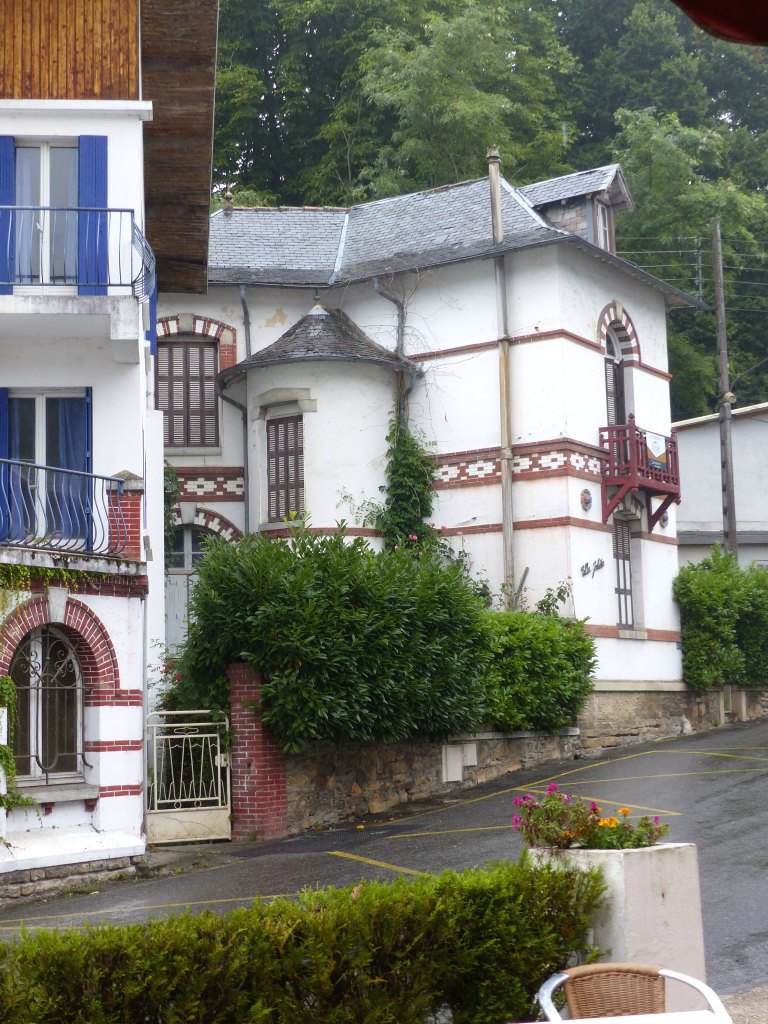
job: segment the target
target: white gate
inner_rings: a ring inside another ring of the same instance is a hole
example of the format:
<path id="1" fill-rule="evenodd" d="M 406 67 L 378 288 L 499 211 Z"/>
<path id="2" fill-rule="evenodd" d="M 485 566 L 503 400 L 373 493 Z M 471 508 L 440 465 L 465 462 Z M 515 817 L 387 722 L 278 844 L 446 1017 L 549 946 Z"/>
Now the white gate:
<path id="1" fill-rule="evenodd" d="M 228 746 L 229 720 L 205 710 L 151 713 L 147 719 L 148 771 L 147 814 L 147 839 L 149 843 L 163 843 L 231 838 L 230 805 L 230 779 Z"/>

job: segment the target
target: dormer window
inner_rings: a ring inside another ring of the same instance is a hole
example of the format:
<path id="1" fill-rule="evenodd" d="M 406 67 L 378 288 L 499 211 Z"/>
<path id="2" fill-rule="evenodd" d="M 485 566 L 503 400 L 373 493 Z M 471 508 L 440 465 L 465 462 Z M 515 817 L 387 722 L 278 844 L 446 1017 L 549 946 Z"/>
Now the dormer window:
<path id="1" fill-rule="evenodd" d="M 602 249 L 609 252 L 614 252 L 615 249 L 613 235 L 613 219 L 612 210 L 610 206 L 603 202 L 596 200 L 594 204 L 595 214 L 595 243 Z"/>

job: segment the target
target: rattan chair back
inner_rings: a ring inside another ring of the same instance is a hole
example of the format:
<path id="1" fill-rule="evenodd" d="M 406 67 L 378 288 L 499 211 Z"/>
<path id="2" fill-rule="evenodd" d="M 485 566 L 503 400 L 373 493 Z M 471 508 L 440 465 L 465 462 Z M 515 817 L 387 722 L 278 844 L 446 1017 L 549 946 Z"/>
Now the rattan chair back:
<path id="1" fill-rule="evenodd" d="M 568 976 L 563 987 L 571 1018 L 605 1017 L 652 1013 L 663 1013 L 665 1009 L 665 979 L 659 974 L 660 966 L 631 963 L 598 963 L 566 969 L 563 973 Z"/>

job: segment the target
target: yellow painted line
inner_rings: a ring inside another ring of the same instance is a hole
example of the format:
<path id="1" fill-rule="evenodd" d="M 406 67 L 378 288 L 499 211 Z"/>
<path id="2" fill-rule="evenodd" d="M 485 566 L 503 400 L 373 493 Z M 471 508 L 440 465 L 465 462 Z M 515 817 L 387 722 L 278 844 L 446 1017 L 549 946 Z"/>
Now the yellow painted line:
<path id="1" fill-rule="evenodd" d="M 652 814 L 672 816 L 680 816 L 682 812 L 663 808 L 649 807 L 642 805 L 637 805 L 624 801 L 611 800 L 600 797 L 593 797 L 580 795 L 580 799 L 597 803 L 595 804 L 617 807 L 626 807 L 634 811 L 640 812 L 644 814 Z M 536 789 L 529 789 L 523 790 L 521 787 L 520 792 L 528 792 L 539 796 L 543 791 Z M 645 775 L 637 778 L 646 779 Z M 623 781 L 621 780 L 610 780 L 613 781 Z M 592 784 L 596 784 L 595 779 Z"/>
<path id="2" fill-rule="evenodd" d="M 477 827 L 439 830 L 410 833 L 407 834 L 401 833 L 384 837 L 385 840 L 393 840 L 411 838 L 417 838 L 429 836 L 438 836 L 489 831 L 508 830 L 512 830 L 513 826 L 511 825 L 501 825 Z"/>
<path id="3" fill-rule="evenodd" d="M 768 756 L 760 757 L 755 755 L 737 754 L 714 751 L 695 751 L 673 750 L 666 753 L 681 756 L 704 755 L 711 757 L 716 757 L 740 760 L 754 760 L 764 762 L 768 762 Z M 747 748 L 751 750 L 756 748 Z"/>
<path id="4" fill-rule="evenodd" d="M 339 851 L 330 851 L 330 855 L 359 862 L 404 874 L 420 876 L 426 873 L 417 870 L 395 865 L 389 863 Z"/>
<path id="5" fill-rule="evenodd" d="M 195 901 L 190 900 L 172 903 L 143 905 L 117 912 L 114 907 L 107 909 L 55 915 L 48 915 L 32 918 L 9 919 L 0 923 L 0 932 L 14 930 L 20 927 L 30 929 L 44 922 L 66 921 L 75 922 L 87 922 L 90 918 L 113 915 L 117 918 L 122 914 L 138 914 L 146 911 L 185 908 L 196 906 L 210 906 L 280 899 L 292 899 L 301 894 L 297 893 L 244 896 L 232 898 L 211 899 Z M 118 923 L 132 923 L 119 921 Z"/>
<path id="6" fill-rule="evenodd" d="M 649 781 L 657 779 L 714 775 L 727 775 L 757 773 L 764 773 L 766 769 L 757 767 L 734 767 L 726 769 L 704 769 L 696 771 L 665 772 L 651 773 L 640 775 L 618 776 L 596 779 L 592 779 L 581 782 L 569 783 L 569 787 L 594 786 L 610 783 L 629 781 Z M 515 788 L 514 792 L 530 792 L 534 791 L 531 786 Z M 534 783 L 535 791 L 540 792 L 540 783 Z"/>

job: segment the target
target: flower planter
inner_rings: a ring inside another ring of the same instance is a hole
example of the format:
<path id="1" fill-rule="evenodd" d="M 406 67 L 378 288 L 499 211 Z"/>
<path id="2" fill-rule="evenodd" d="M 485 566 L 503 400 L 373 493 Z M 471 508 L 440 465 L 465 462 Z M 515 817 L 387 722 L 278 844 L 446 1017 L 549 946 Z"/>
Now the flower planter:
<path id="1" fill-rule="evenodd" d="M 593 941 L 601 950 L 600 960 L 608 961 L 652 963 L 706 980 L 697 854 L 696 844 L 668 843 L 644 848 L 607 850 L 530 848 L 532 862 L 601 869 L 607 889 L 604 901 L 593 917 Z M 699 1009 L 702 1005 L 695 994 L 687 994 L 683 985 L 668 983 L 667 997 L 669 1010 Z"/>

